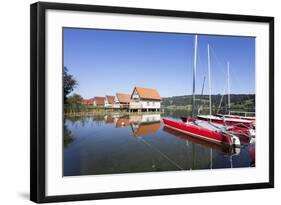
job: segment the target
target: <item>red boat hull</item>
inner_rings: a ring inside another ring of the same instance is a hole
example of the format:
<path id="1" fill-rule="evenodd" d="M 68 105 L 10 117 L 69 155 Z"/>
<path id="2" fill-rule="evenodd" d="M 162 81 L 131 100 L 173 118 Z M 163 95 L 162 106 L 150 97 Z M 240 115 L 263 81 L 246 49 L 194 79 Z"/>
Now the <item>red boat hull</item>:
<path id="1" fill-rule="evenodd" d="M 205 147 L 218 150 L 225 153 L 229 155 L 235 153 L 236 151 L 236 149 L 234 149 L 230 146 L 226 145 L 227 146 L 224 146 L 220 144 L 213 143 L 206 140 L 204 140 L 194 137 L 190 135 L 188 135 L 182 132 L 180 132 L 176 130 L 166 126 L 164 126 L 163 129 L 163 131 L 168 133 L 174 136 L 179 137 L 186 140 L 193 142 L 193 143 L 202 145 Z"/>
<path id="2" fill-rule="evenodd" d="M 225 134 L 220 133 L 215 131 L 209 130 L 205 128 L 194 125 L 190 123 L 185 123 L 167 119 L 163 119 L 164 125 L 168 127 L 183 133 L 208 141 L 219 144 L 223 144 L 232 145 L 233 143 L 232 138 L 229 136 Z"/>

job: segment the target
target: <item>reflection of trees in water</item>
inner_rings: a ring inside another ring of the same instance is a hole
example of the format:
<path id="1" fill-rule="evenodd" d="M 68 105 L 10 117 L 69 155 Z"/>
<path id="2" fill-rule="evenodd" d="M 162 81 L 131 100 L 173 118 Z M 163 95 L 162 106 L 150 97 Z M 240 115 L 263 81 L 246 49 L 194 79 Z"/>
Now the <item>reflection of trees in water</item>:
<path id="1" fill-rule="evenodd" d="M 67 148 L 69 144 L 71 144 L 74 140 L 74 139 L 71 132 L 64 123 L 64 129 L 63 138 L 64 148 Z"/>
<path id="2" fill-rule="evenodd" d="M 94 124 L 100 126 L 103 125 L 105 118 L 105 116 L 103 115 L 93 115 L 95 116 L 91 116 L 91 121 L 94 123 L 96 123 Z"/>
<path id="3" fill-rule="evenodd" d="M 64 120 L 66 120 L 71 123 L 72 126 L 77 128 L 78 127 L 83 127 L 90 124 L 95 125 L 96 125 L 100 126 L 104 124 L 105 119 L 105 115 L 94 115 L 92 116 L 69 116 L 64 118 Z"/>
<path id="4" fill-rule="evenodd" d="M 92 118 L 93 121 L 104 121 L 105 117 L 105 115 L 93 115 Z"/>
<path id="5" fill-rule="evenodd" d="M 83 128 L 86 124 L 88 120 L 88 118 L 80 116 L 73 116 L 65 118 L 66 119 L 70 122 L 71 122 L 72 126 L 76 127 L 78 126 L 82 126 Z M 79 123 L 80 123 L 80 125 L 76 124 Z"/>
<path id="6" fill-rule="evenodd" d="M 76 116 L 70 116 L 72 117 L 67 117 L 66 119 L 73 123 L 73 124 L 78 121 L 84 120 L 85 118 L 86 117 Z"/>

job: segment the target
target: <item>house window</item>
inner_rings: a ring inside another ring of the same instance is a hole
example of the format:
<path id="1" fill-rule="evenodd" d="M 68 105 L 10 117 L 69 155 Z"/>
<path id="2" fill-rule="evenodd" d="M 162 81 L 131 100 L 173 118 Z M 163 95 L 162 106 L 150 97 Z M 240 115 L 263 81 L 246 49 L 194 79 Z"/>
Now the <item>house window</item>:
<path id="1" fill-rule="evenodd" d="M 149 102 L 148 101 L 146 102 L 147 106 L 149 106 Z"/>
<path id="2" fill-rule="evenodd" d="M 155 106 L 155 102 L 153 100 L 152 105 Z"/>

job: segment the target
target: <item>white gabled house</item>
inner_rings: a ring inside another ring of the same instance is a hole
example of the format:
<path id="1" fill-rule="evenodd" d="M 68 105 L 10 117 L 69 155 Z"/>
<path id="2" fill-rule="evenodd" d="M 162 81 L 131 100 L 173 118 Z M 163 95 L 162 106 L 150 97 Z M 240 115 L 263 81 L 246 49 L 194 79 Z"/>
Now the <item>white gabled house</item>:
<path id="1" fill-rule="evenodd" d="M 154 111 L 159 112 L 161 107 L 161 98 L 157 90 L 150 88 L 135 87 L 131 95 L 131 99 L 130 103 L 129 110 L 133 112 L 134 111 L 142 112 L 142 111 L 146 112 L 150 111 Z"/>

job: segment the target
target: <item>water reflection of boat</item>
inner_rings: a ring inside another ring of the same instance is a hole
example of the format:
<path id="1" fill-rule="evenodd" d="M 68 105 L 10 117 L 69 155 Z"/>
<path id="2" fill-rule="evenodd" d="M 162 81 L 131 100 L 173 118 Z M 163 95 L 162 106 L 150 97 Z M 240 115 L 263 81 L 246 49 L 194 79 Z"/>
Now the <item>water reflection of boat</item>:
<path id="1" fill-rule="evenodd" d="M 206 147 L 218 150 L 230 155 L 235 154 L 239 154 L 240 152 L 240 148 L 235 148 L 231 146 L 227 146 L 221 145 L 196 138 L 190 135 L 185 134 L 181 132 L 175 130 L 171 128 L 164 126 L 163 129 L 163 131 L 168 133 L 174 136 L 179 137 L 186 140 L 193 142 L 193 143 L 202 145 Z M 188 141 L 187 145 L 189 143 Z"/>
<path id="2" fill-rule="evenodd" d="M 133 135 L 137 137 L 140 136 L 146 136 L 150 134 L 156 133 L 161 126 L 161 123 L 159 122 L 152 122 L 148 123 L 142 123 L 138 124 L 136 123 L 132 123 L 131 126 L 133 133 Z"/>

